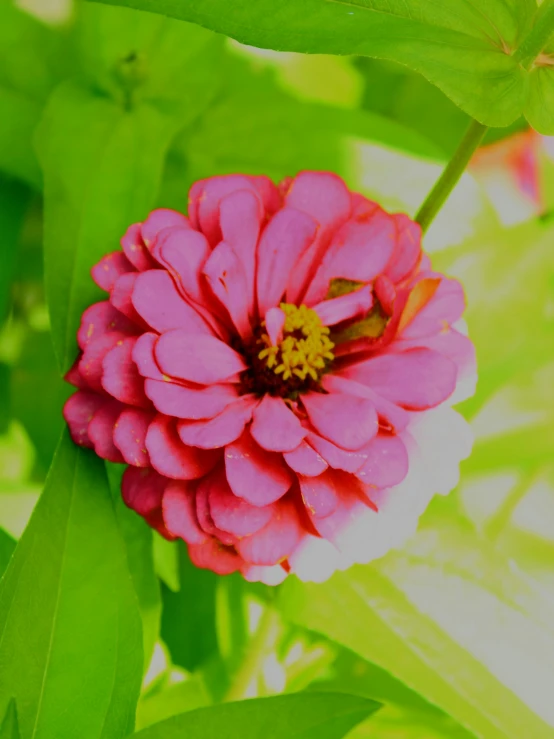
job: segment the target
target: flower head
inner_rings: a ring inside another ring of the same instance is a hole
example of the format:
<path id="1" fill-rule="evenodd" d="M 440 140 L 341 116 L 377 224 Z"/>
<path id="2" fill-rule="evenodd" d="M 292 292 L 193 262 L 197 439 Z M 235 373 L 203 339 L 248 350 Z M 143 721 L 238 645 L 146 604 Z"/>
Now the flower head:
<path id="1" fill-rule="evenodd" d="M 129 464 L 121 483 L 124 501 L 167 538 L 183 538 L 194 563 L 222 574 L 240 570 L 247 579 L 278 583 L 291 571 L 304 579 L 323 580 L 336 569 L 377 558 L 409 537 L 433 494 L 447 492 L 456 484 L 459 460 L 468 455 L 471 441 L 463 421 L 449 406 L 474 392 L 474 350 L 460 323 L 465 301 L 460 284 L 435 272 L 421 250 L 419 227 L 404 215 L 389 215 L 375 203 L 349 191 L 340 178 L 326 172 L 303 172 L 277 187 L 265 177 L 225 176 L 199 181 L 191 188 L 188 217 L 170 210 L 154 210 L 144 223 L 131 226 L 121 241 L 123 250 L 106 255 L 92 270 L 94 281 L 110 295 L 84 312 L 78 335 L 80 355 L 66 378 L 78 388 L 63 410 L 74 440 L 106 459 Z"/>

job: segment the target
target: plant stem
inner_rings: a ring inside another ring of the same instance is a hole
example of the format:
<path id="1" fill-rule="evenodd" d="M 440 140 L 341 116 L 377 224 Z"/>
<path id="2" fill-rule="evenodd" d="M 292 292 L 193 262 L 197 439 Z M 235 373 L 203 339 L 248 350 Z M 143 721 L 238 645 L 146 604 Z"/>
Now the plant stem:
<path id="1" fill-rule="evenodd" d="M 474 119 L 470 124 L 456 151 L 416 215 L 415 220 L 421 225 L 423 232 L 425 232 L 441 208 L 460 178 L 473 154 L 481 142 L 488 128 Z"/>
<path id="2" fill-rule="evenodd" d="M 247 697 L 250 685 L 260 674 L 265 660 L 274 648 L 279 633 L 280 625 L 279 616 L 273 608 L 267 606 L 261 617 L 256 633 L 248 646 L 243 660 L 233 679 L 225 698 L 226 701 L 235 701 L 242 700 Z"/>
<path id="3" fill-rule="evenodd" d="M 554 0 L 545 0 L 537 12 L 534 24 L 529 32 L 513 55 L 513 59 L 526 69 L 530 69 L 529 68 L 548 43 L 550 39 L 554 34 Z"/>

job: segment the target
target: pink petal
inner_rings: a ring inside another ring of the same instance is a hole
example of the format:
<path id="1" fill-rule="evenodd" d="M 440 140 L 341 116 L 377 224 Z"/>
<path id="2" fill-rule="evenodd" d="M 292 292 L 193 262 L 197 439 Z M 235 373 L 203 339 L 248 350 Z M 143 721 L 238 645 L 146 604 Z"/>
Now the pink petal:
<path id="1" fill-rule="evenodd" d="M 200 527 L 207 533 L 218 538 L 221 543 L 227 546 L 232 546 L 236 544 L 237 538 L 236 536 L 217 527 L 212 518 L 209 503 L 209 498 L 212 488 L 219 487 L 219 482 L 222 472 L 222 468 L 214 470 L 206 476 L 198 483 L 196 495 L 196 514 Z"/>
<path id="2" fill-rule="evenodd" d="M 145 385 L 146 394 L 151 400 L 159 412 L 178 418 L 193 420 L 209 419 L 219 414 L 239 396 L 234 385 L 217 385 L 205 387 L 187 387 L 170 382 L 147 379 Z"/>
<path id="3" fill-rule="evenodd" d="M 94 415 L 108 400 L 105 395 L 101 395 L 97 393 L 84 390 L 80 390 L 68 398 L 63 409 L 63 416 L 68 425 L 71 436 L 74 442 L 79 445 L 90 448 L 94 446 L 88 435 L 88 426 Z"/>
<path id="4" fill-rule="evenodd" d="M 312 424 L 317 431 L 328 440 L 347 450 L 358 450 L 376 435 L 378 427 L 377 416 L 373 403 L 366 399 L 338 393 L 328 394 L 310 392 L 302 396 L 302 402 Z"/>
<path id="5" fill-rule="evenodd" d="M 264 315 L 268 309 L 277 306 L 284 294 L 293 269 L 301 256 L 313 240 L 317 231 L 317 224 L 315 220 L 306 214 L 289 207 L 277 212 L 270 221 L 262 234 L 258 248 L 257 293 L 259 314 Z"/>
<path id="6" fill-rule="evenodd" d="M 204 266 L 203 271 L 212 292 L 228 312 L 235 327 L 243 340 L 248 340 L 252 335 L 252 329 L 250 324 L 249 315 L 250 300 L 249 295 L 251 291 L 243 265 L 231 247 L 226 242 L 221 242 L 212 252 Z"/>
<path id="7" fill-rule="evenodd" d="M 158 341 L 155 348 L 155 357 L 164 374 L 173 377 L 191 382 L 207 385 L 226 381 L 247 368 L 242 356 L 220 340 L 206 334 L 193 334 L 185 329 L 178 329 L 163 334 Z"/>
<path id="8" fill-rule="evenodd" d="M 132 296 L 136 280 L 140 273 L 136 272 L 132 272 L 120 276 L 114 284 L 110 294 L 110 303 L 121 313 L 134 323 L 144 329 L 148 330 L 148 326 L 141 318 L 135 309 L 132 300 Z"/>
<path id="9" fill-rule="evenodd" d="M 329 392 L 342 392 L 346 394 L 369 399 L 373 403 L 378 415 L 380 425 L 385 427 L 390 431 L 395 433 L 401 431 L 407 427 L 410 418 L 409 413 L 398 406 L 390 402 L 377 393 L 368 386 L 339 375 L 326 375 L 322 381 L 323 387 Z"/>
<path id="10" fill-rule="evenodd" d="M 285 461 L 289 467 L 299 474 L 307 476 L 317 476 L 327 469 L 328 464 L 306 441 L 302 441 L 296 449 L 283 455 Z"/>
<path id="11" fill-rule="evenodd" d="M 227 547 L 220 542 L 213 538 L 209 538 L 206 542 L 198 545 L 189 545 L 188 550 L 191 561 L 197 567 L 211 570 L 220 575 L 227 575 L 239 570 L 243 564 L 243 560 L 237 555 L 235 550 L 231 547 Z"/>
<path id="12" fill-rule="evenodd" d="M 134 268 L 122 252 L 117 251 L 106 255 L 91 269 L 91 274 L 94 281 L 99 287 L 108 292 L 111 291 L 117 279 L 122 275 L 129 272 L 134 272 Z"/>
<path id="13" fill-rule="evenodd" d="M 170 228 L 191 228 L 189 220 L 182 214 L 176 211 L 168 209 L 156 209 L 150 213 L 147 219 L 141 226 L 141 234 L 144 242 L 149 248 L 163 229 Z"/>
<path id="14" fill-rule="evenodd" d="M 331 326 L 352 318 L 365 316 L 369 311 L 373 305 L 373 296 L 371 286 L 366 286 L 351 293 L 321 302 L 314 306 L 313 309 L 318 314 L 324 326 Z"/>
<path id="15" fill-rule="evenodd" d="M 136 311 L 147 324 L 157 332 L 163 332 L 181 328 L 192 334 L 202 333 L 210 335 L 211 331 L 203 319 L 194 308 L 183 299 L 176 289 L 173 281 L 165 270 L 149 270 L 138 275 L 132 293 L 132 304 Z"/>
<path id="16" fill-rule="evenodd" d="M 283 399 L 265 395 L 260 403 L 254 411 L 252 425 L 250 430 L 253 438 L 260 446 L 269 451 L 289 452 L 297 448 L 307 433 L 301 424 L 299 419 L 285 403 Z"/>
<path id="17" fill-rule="evenodd" d="M 384 312 L 388 316 L 392 316 L 394 311 L 394 302 L 396 298 L 396 290 L 390 279 L 384 275 L 379 275 L 374 283 L 374 288 L 375 294 Z"/>
<path id="18" fill-rule="evenodd" d="M 283 329 L 286 319 L 285 313 L 279 308 L 270 308 L 265 315 L 265 328 L 273 346 L 277 346 L 282 339 L 283 333 Z"/>
<path id="19" fill-rule="evenodd" d="M 87 382 L 82 376 L 79 371 L 78 366 L 82 357 L 82 352 L 80 352 L 71 367 L 64 376 L 65 381 L 79 389 L 84 390 L 89 390 L 90 388 Z"/>
<path id="20" fill-rule="evenodd" d="M 457 381 L 462 376 L 475 371 L 476 362 L 475 347 L 472 341 L 466 336 L 451 328 L 438 334 L 420 339 L 402 339 L 395 341 L 391 348 L 395 352 L 403 352 L 409 349 L 422 347 L 436 351 L 452 360 L 456 365 L 458 369 Z"/>
<path id="21" fill-rule="evenodd" d="M 103 301 L 89 306 L 82 315 L 80 327 L 77 334 L 78 343 L 80 348 L 83 349 L 94 339 L 101 335 L 110 331 L 115 331 L 129 335 L 134 335 L 137 331 L 137 326 L 130 321 L 112 306 L 109 301 Z"/>
<path id="22" fill-rule="evenodd" d="M 226 445 L 225 454 L 225 460 L 227 479 L 234 494 L 252 504 L 258 506 L 265 506 L 278 500 L 289 490 L 294 478 L 291 472 L 284 463 L 282 455 L 267 451 L 258 446 L 247 431 L 236 442 Z"/>
<path id="23" fill-rule="evenodd" d="M 206 301 L 201 281 L 201 271 L 210 253 L 210 247 L 204 235 L 189 228 L 174 228 L 165 230 L 160 234 L 155 246 L 154 252 L 159 261 L 164 264 L 185 295 L 197 303 L 202 304 Z"/>
<path id="24" fill-rule="evenodd" d="M 145 467 L 150 466 L 150 459 L 145 445 L 145 441 L 148 428 L 154 417 L 154 413 L 139 409 L 129 408 L 122 411 L 114 427 L 113 440 L 115 445 L 121 453 L 125 462 L 137 467 Z"/>
<path id="25" fill-rule="evenodd" d="M 432 350 L 421 348 L 414 348 L 399 354 L 384 355 L 369 359 L 347 368 L 341 372 L 343 376 L 365 384 L 385 399 L 409 410 L 422 410 L 436 406 L 448 398 L 455 389 L 457 372 L 456 366 L 451 360 Z"/>
<path id="26" fill-rule="evenodd" d="M 241 435 L 245 425 L 250 420 L 253 411 L 258 401 L 255 396 L 241 396 L 234 402 L 228 405 L 220 414 L 209 420 L 189 421 L 180 421 L 177 427 L 179 435 L 184 443 L 205 449 L 213 449 L 220 448 L 234 441 Z"/>
<path id="27" fill-rule="evenodd" d="M 88 427 L 88 435 L 93 444 L 96 454 L 106 460 L 117 463 L 120 463 L 124 461 L 122 454 L 114 444 L 113 439 L 113 434 L 115 425 L 124 407 L 122 404 L 115 400 L 109 400 L 100 408 L 95 413 Z"/>
<path id="28" fill-rule="evenodd" d="M 409 275 L 416 266 L 419 260 L 421 253 L 421 227 L 407 216 L 403 214 L 393 214 L 392 217 L 394 221 L 396 229 L 396 242 L 393 253 L 385 269 L 385 275 L 394 283 L 399 283 Z"/>
<path id="29" fill-rule="evenodd" d="M 407 475 L 409 462 L 407 452 L 403 442 L 397 436 L 379 435 L 369 443 L 365 449 L 368 456 L 367 460 L 363 466 L 356 474 L 364 483 L 372 485 L 378 488 L 384 488 L 399 484 Z"/>
<path id="30" fill-rule="evenodd" d="M 144 381 L 138 371 L 137 367 L 132 358 L 132 355 L 136 340 L 133 336 L 118 342 L 104 357 L 102 364 L 103 369 L 102 386 L 110 395 L 124 403 L 143 408 L 148 408 L 152 405 L 144 392 Z"/>
<path id="31" fill-rule="evenodd" d="M 142 377 L 155 380 L 163 380 L 164 376 L 156 361 L 154 353 L 155 345 L 159 337 L 157 333 L 147 332 L 138 337 L 134 346 L 132 353 L 132 358 L 136 365 L 139 373 Z"/>
<path id="32" fill-rule="evenodd" d="M 442 277 L 436 290 L 431 298 L 409 323 L 401 328 L 402 339 L 417 338 L 438 333 L 446 327 L 456 322 L 461 316 L 465 308 L 465 299 L 462 286 L 457 280 L 449 279 Z"/>
<path id="33" fill-rule="evenodd" d="M 344 182 L 335 174 L 328 172 L 302 172 L 292 181 L 286 196 L 286 205 L 308 214 L 320 225 L 316 239 L 300 259 L 289 281 L 287 288 L 287 302 L 300 303 L 329 243 L 331 233 L 335 230 L 349 217 L 351 209 L 351 196 Z M 324 298 L 324 292 L 314 303 Z"/>
<path id="34" fill-rule="evenodd" d="M 140 515 L 146 517 L 153 516 L 161 506 L 164 489 L 169 481 L 150 468 L 146 468 L 128 467 L 123 476 L 121 485 L 122 497 L 126 505 Z"/>
<path id="35" fill-rule="evenodd" d="M 99 392 L 103 392 L 102 380 L 103 370 L 103 361 L 108 352 L 120 342 L 123 342 L 128 336 L 119 332 L 114 331 L 99 336 L 88 344 L 82 356 L 78 366 L 80 374 L 93 389 Z"/>
<path id="36" fill-rule="evenodd" d="M 225 197 L 220 203 L 220 222 L 223 239 L 231 247 L 242 263 L 247 285 L 247 293 L 246 297 L 249 311 L 253 317 L 255 305 L 255 279 L 256 247 L 258 242 L 263 215 L 263 210 L 258 196 L 248 190 L 239 190 Z"/>
<path id="37" fill-rule="evenodd" d="M 308 434 L 308 442 L 325 461 L 331 467 L 335 469 L 339 469 L 350 473 L 354 473 L 362 467 L 367 459 L 366 446 L 356 451 L 347 451 L 314 433 Z"/>
<path id="38" fill-rule="evenodd" d="M 248 563 L 256 565 L 274 565 L 291 555 L 301 538 L 303 532 L 294 506 L 288 501 L 282 501 L 277 504 L 277 510 L 267 525 L 257 533 L 239 540 L 236 546 L 239 553 Z"/>
<path id="39" fill-rule="evenodd" d="M 268 523 L 275 511 L 275 506 L 271 505 L 263 507 L 254 506 L 235 496 L 229 486 L 223 470 L 217 475 L 217 482 L 210 487 L 208 498 L 208 504 L 212 520 L 217 528 L 239 537 L 250 535 L 258 531 Z"/>
<path id="40" fill-rule="evenodd" d="M 127 230 L 121 241 L 121 245 L 126 256 L 130 263 L 139 271 L 144 271 L 155 267 L 156 263 L 150 254 L 143 241 L 141 230 L 141 224 L 133 224 Z"/>
<path id="41" fill-rule="evenodd" d="M 194 545 L 205 543 L 209 538 L 199 525 L 196 513 L 195 490 L 194 484 L 184 481 L 170 481 L 165 490 L 162 502 L 163 520 L 167 529 L 173 536 L 181 538 L 189 544 Z"/>
<path id="42" fill-rule="evenodd" d="M 219 455 L 211 451 L 192 448 L 182 443 L 177 433 L 175 419 L 158 414 L 150 425 L 146 437 L 146 447 L 150 456 L 152 466 L 162 475 L 175 479 L 191 480 L 201 477 L 214 467 Z"/>
<path id="43" fill-rule="evenodd" d="M 303 501 L 307 509 L 311 515 L 317 518 L 324 518 L 334 513 L 338 506 L 341 498 L 341 492 L 344 487 L 351 483 L 349 476 L 335 470 L 327 470 L 317 477 L 299 477 L 300 487 Z"/>

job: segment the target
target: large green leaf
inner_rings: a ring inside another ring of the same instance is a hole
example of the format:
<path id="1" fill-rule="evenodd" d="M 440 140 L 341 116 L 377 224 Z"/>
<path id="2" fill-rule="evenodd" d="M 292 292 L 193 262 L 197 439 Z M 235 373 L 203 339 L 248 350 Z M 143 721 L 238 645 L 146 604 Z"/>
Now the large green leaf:
<path id="1" fill-rule="evenodd" d="M 251 45 L 267 48 L 315 53 L 356 54 L 396 61 L 421 73 L 468 113 L 487 125 L 507 126 L 523 112 L 527 113 L 531 122 L 544 132 L 554 133 L 554 115 L 538 114 L 534 99 L 537 94 L 543 95 L 550 106 L 552 92 L 544 87 L 541 75 L 526 71 L 513 54 L 530 28 L 537 8 L 535 0 L 479 0 L 446 0 L 432 3 L 421 0 L 287 0 L 277 3 L 273 0 L 237 0 L 231 4 L 223 0 L 205 0 L 201 3 L 190 0 L 100 0 L 109 4 L 129 6 L 192 21 Z"/>
<path id="2" fill-rule="evenodd" d="M 8 564 L 16 546 L 16 543 L 12 537 L 2 529 L 0 529 L 0 577 L 2 576 Z"/>
<path id="3" fill-rule="evenodd" d="M 136 739 L 204 739 L 211 737 L 222 739 L 299 739 L 341 739 L 353 727 L 378 708 L 378 704 L 366 699 L 339 693 L 301 693 L 293 695 L 258 699 L 198 709 L 172 718 L 139 732 Z"/>
<path id="4" fill-rule="evenodd" d="M 112 739 L 132 730 L 141 677 L 142 654 L 140 617 L 102 461 L 89 452 L 75 447 L 66 432 L 63 436 L 42 496 L 20 541 L 0 587 L 0 715 L 13 697 L 17 702 L 21 739 L 75 739 Z"/>
<path id="5" fill-rule="evenodd" d="M 418 534 L 405 554 L 390 555 L 377 565 L 354 568 L 348 572 L 336 574 L 327 584 L 305 585 L 291 579 L 281 590 L 280 603 L 284 612 L 292 621 L 325 635 L 389 672 L 482 739 L 517 739 L 525 735 L 538 739 L 551 737 L 553 729 L 546 721 L 554 723 L 547 687 L 553 680 L 554 637 L 548 622 L 552 619 L 552 606 L 536 595 L 531 585 L 516 575 L 469 531 L 450 526 L 441 521 Z"/>
<path id="6" fill-rule="evenodd" d="M 0 739 L 20 739 L 18 724 L 17 711 L 15 701 L 12 699 L 9 704 L 0 727 Z"/>

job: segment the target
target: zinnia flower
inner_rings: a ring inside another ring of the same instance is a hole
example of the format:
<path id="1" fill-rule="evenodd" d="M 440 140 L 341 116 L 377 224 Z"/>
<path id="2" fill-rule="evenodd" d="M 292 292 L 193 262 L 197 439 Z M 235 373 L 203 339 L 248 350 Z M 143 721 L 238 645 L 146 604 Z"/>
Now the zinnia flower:
<path id="1" fill-rule="evenodd" d="M 190 191 L 188 217 L 170 210 L 154 210 L 144 223 L 132 225 L 122 239 L 123 250 L 106 255 L 92 270 L 94 280 L 110 297 L 86 309 L 77 337 L 81 353 L 66 378 L 78 388 L 63 410 L 74 441 L 108 460 L 128 464 L 121 488 L 125 502 L 166 538 L 183 538 L 195 565 L 223 574 L 239 571 L 248 579 L 276 584 L 291 571 L 303 579 L 324 580 L 336 569 L 378 558 L 412 534 L 433 493 L 447 493 L 457 482 L 459 461 L 469 453 L 471 442 L 464 420 L 449 406 L 474 392 L 474 348 L 463 332 L 464 295 L 459 283 L 433 271 L 420 247 L 420 228 L 405 215 L 387 214 L 378 204 L 348 190 L 341 178 L 327 172 L 304 172 L 275 186 L 268 178 L 231 175 L 198 181 Z"/>

